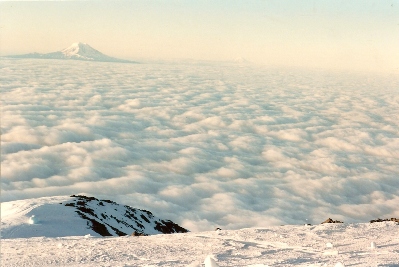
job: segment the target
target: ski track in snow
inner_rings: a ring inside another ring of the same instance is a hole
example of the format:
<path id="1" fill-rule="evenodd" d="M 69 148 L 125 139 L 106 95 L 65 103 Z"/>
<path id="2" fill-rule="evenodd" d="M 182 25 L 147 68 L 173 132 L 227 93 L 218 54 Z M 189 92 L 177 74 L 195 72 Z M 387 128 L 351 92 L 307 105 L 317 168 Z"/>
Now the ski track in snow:
<path id="1" fill-rule="evenodd" d="M 207 256 L 211 255 L 219 266 L 229 266 L 233 267 L 246 266 L 306 266 L 310 267 L 323 266 L 334 266 L 340 262 L 346 266 L 385 266 L 395 267 L 399 266 L 399 226 L 392 222 L 369 224 L 329 224 L 310 226 L 282 226 L 258 229 L 227 230 L 181 234 L 159 235 L 140 237 L 119 237 L 115 238 L 79 237 L 46 238 L 42 237 L 2 240 L 1 258 L 2 266 L 142 266 L 202 266 Z M 371 242 L 376 242 L 376 248 L 371 248 Z M 334 247 L 325 246 L 330 242 Z"/>
<path id="2" fill-rule="evenodd" d="M 329 217 L 346 222 L 365 222 L 371 219 L 397 217 L 399 198 L 399 79 L 393 76 L 271 69 L 250 65 L 230 64 L 156 64 L 128 64 L 51 60 L 32 60 L 2 59 L 0 63 L 2 120 L 1 125 L 1 192 L 3 201 L 59 195 L 85 194 L 108 199 L 137 208 L 151 211 L 154 215 L 171 220 L 192 231 L 210 230 L 215 228 L 236 229 L 286 224 L 317 224 Z"/>

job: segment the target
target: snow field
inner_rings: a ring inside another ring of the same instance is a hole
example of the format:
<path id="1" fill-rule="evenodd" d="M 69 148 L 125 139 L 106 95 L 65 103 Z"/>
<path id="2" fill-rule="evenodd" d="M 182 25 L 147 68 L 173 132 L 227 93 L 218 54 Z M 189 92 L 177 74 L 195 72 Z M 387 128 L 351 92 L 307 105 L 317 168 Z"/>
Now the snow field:
<path id="1" fill-rule="evenodd" d="M 372 224 L 353 224 L 302 226 L 295 226 L 291 225 L 256 229 L 228 230 L 166 235 L 158 235 L 142 237 L 125 237 L 109 238 L 77 236 L 73 237 L 51 238 L 37 237 L 33 238 L 7 239 L 2 239 L 1 260 L 2 266 L 144 266 L 192 266 L 248 267 L 283 266 L 331 267 L 338 266 L 384 266 L 397 267 L 399 262 L 399 250 L 398 225 L 392 222 L 384 222 Z M 374 249 L 370 249 L 370 242 L 378 242 L 379 246 Z M 327 242 L 334 243 L 334 248 L 325 247 Z M 332 249 L 339 252 L 335 254 L 324 254 Z"/>

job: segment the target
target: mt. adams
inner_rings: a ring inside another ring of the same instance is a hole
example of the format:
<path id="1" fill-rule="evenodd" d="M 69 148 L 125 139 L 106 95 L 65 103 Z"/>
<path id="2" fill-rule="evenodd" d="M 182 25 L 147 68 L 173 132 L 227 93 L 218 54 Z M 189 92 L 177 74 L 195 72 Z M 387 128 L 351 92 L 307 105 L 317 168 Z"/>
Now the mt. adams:
<path id="1" fill-rule="evenodd" d="M 52 59 L 80 60 L 89 61 L 111 62 L 132 63 L 137 63 L 137 62 L 115 58 L 106 55 L 93 48 L 89 45 L 85 43 L 77 42 L 79 43 L 74 43 L 70 46 L 60 51 L 49 53 L 43 54 L 37 53 L 33 53 L 21 55 L 17 55 L 9 56 L 7 57 L 18 58 L 29 58 Z"/>

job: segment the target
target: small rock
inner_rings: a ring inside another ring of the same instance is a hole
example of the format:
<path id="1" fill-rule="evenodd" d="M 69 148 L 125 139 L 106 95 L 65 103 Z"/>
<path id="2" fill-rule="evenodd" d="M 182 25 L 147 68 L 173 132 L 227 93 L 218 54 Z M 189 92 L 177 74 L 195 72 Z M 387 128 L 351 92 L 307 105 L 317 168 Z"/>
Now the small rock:
<path id="1" fill-rule="evenodd" d="M 330 218 L 328 218 L 328 219 L 321 223 L 321 224 L 328 223 L 344 223 L 342 221 L 334 220 Z"/>
<path id="2" fill-rule="evenodd" d="M 399 223 L 399 218 L 398 218 L 382 219 L 378 218 L 375 220 L 371 220 L 370 223 L 381 222 L 388 221 L 392 221 L 398 223 Z"/>
<path id="3" fill-rule="evenodd" d="M 134 231 L 131 235 L 132 236 L 146 236 L 146 234 Z"/>

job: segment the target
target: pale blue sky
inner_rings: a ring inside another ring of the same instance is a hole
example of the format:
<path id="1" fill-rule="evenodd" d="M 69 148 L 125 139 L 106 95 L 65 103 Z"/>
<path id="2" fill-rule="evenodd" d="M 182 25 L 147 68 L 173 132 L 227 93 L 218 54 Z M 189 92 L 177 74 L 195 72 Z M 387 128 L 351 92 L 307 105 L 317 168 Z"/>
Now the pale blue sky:
<path id="1" fill-rule="evenodd" d="M 0 50 L 1 55 L 37 52 L 46 53 L 62 49 L 77 41 L 85 42 L 108 55 L 131 59 L 176 59 L 231 60 L 241 56 L 252 62 L 268 65 L 282 65 L 327 68 L 391 71 L 399 71 L 399 0 L 366 0 L 350 1 L 346 0 L 324 1 L 320 0 L 296 1 L 281 0 L 247 1 L 146 1 L 138 1 L 32 2 L 0 2 L 1 14 Z"/>

